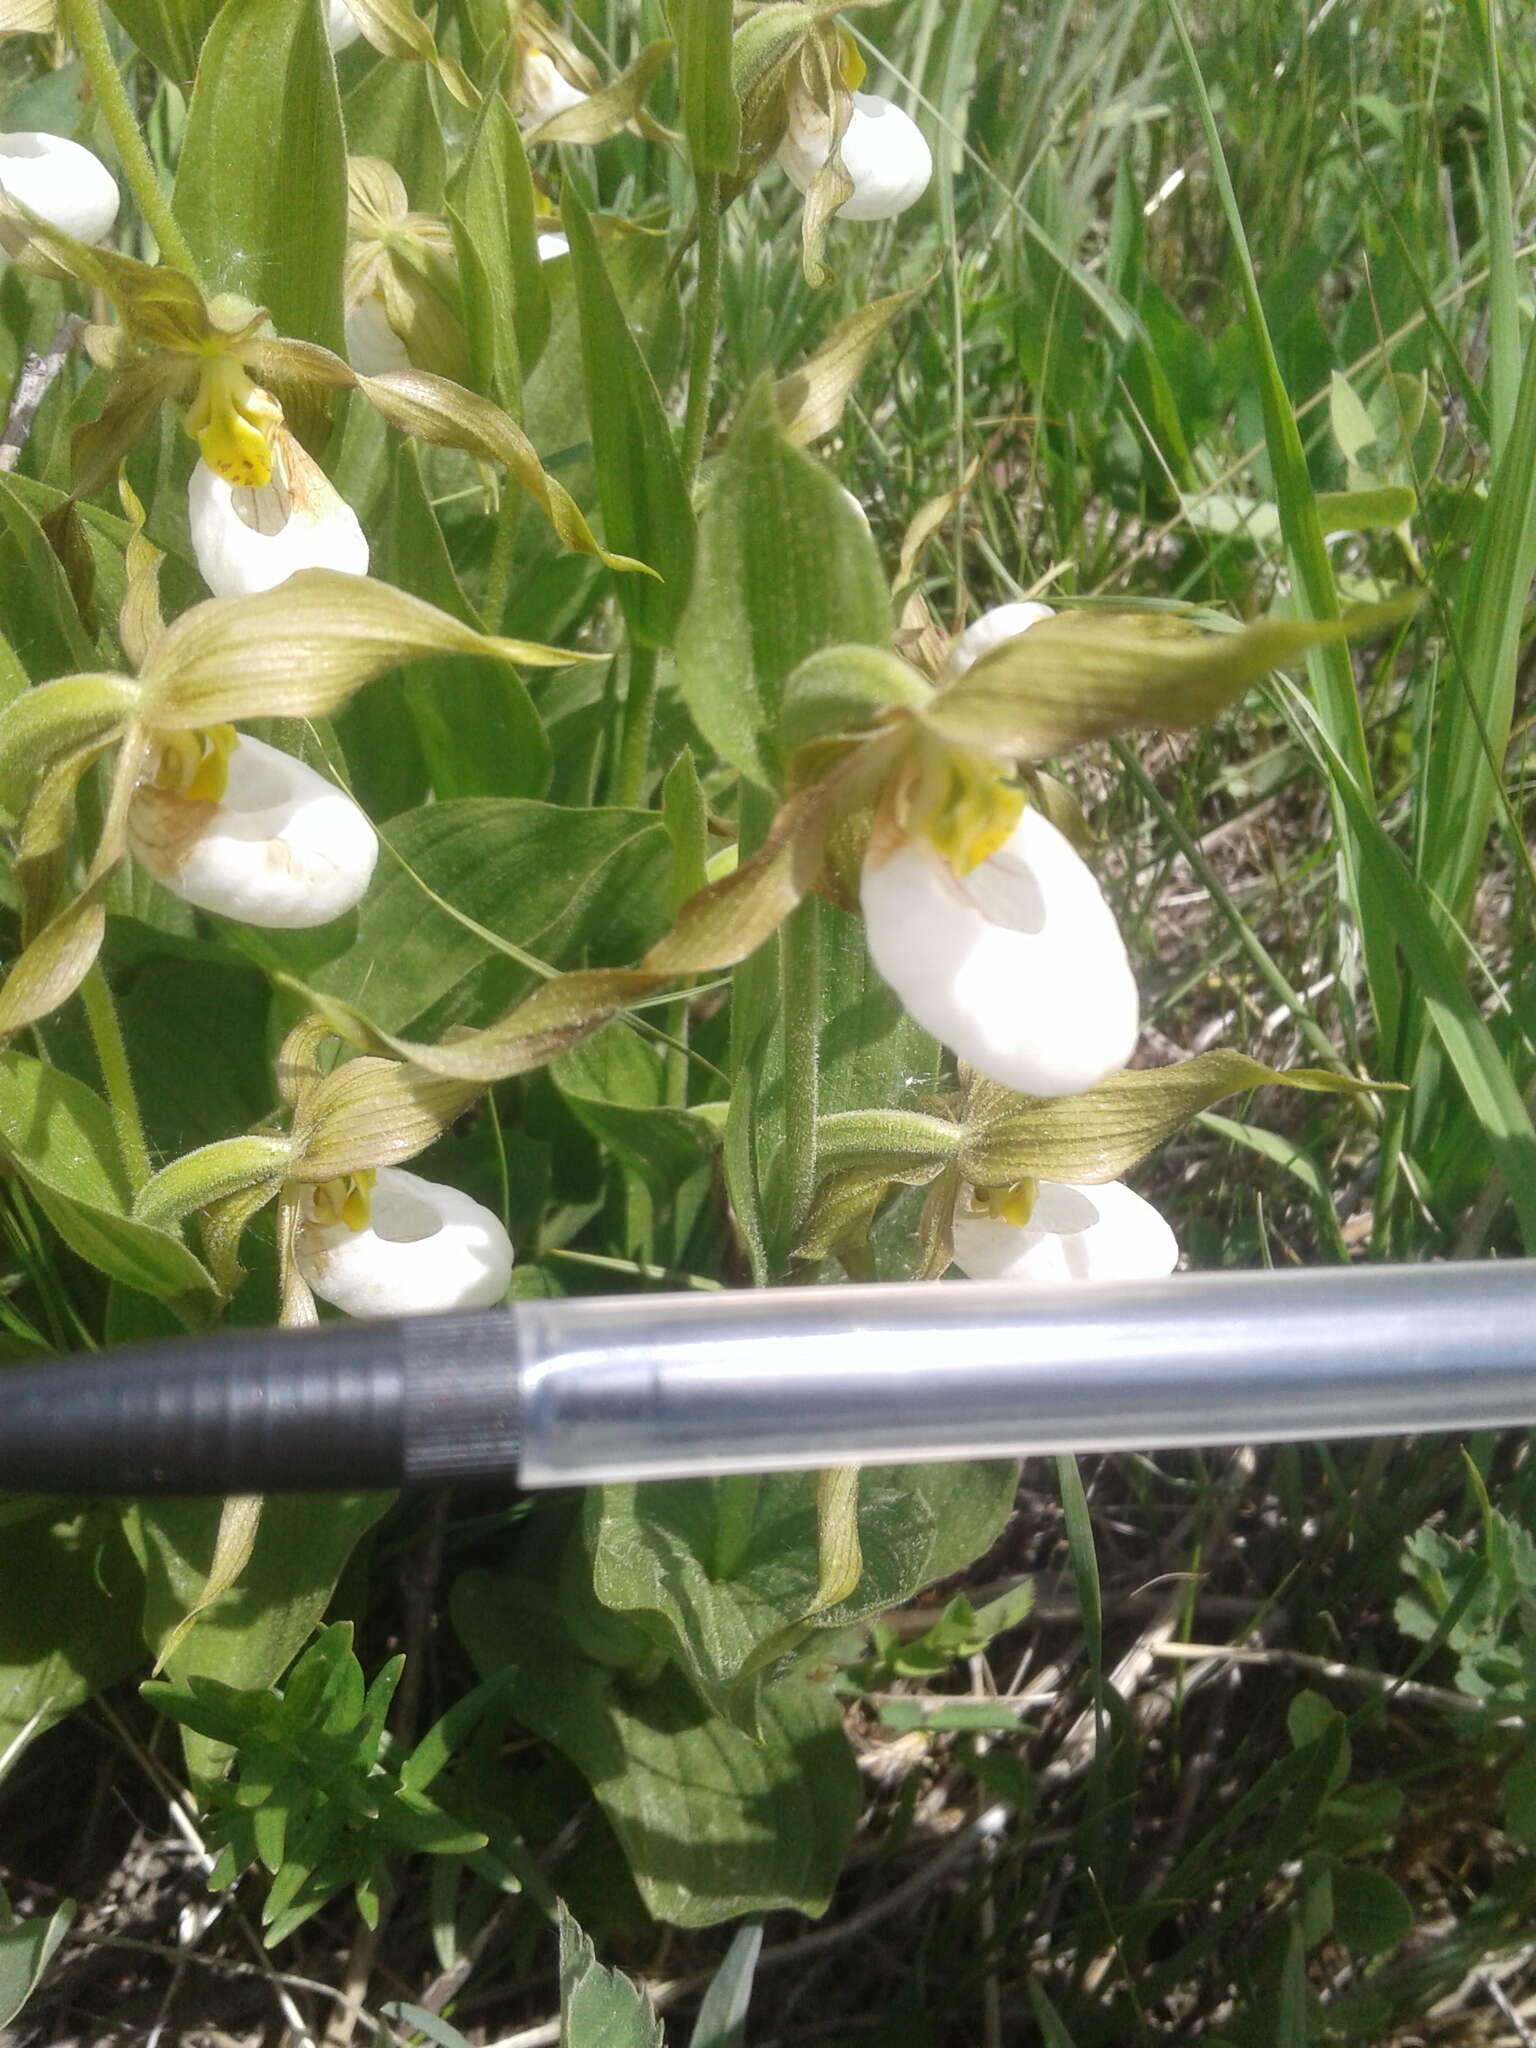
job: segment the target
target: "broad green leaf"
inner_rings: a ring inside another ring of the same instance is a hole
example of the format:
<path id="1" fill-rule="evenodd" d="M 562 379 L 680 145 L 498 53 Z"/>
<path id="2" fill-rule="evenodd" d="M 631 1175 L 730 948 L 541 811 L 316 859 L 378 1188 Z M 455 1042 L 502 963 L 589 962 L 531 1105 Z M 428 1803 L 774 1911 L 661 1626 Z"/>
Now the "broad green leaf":
<path id="1" fill-rule="evenodd" d="M 1357 1954 L 1371 1957 L 1382 1955 L 1407 1938 L 1413 1932 L 1415 1915 L 1411 1904 L 1398 1884 L 1384 1871 L 1365 1867 L 1337 1866 L 1332 1873 L 1334 1912 L 1333 1930 L 1339 1941 Z"/>
<path id="2" fill-rule="evenodd" d="M 661 2023 L 643 1995 L 623 1976 L 598 1964 L 592 1944 L 562 1903 L 558 1908 L 561 2048 L 662 2048 Z"/>
<path id="3" fill-rule="evenodd" d="M 781 766 L 778 729 L 782 694 L 790 673 L 823 647 L 852 642 L 883 648 L 890 641 L 890 606 L 880 562 L 866 527 L 833 477 L 787 441 L 778 425 L 770 387 L 764 382 L 749 397 L 722 455 L 710 470 L 700 520 L 693 592 L 681 623 L 676 652 L 679 685 L 696 724 L 710 745 L 739 772 L 765 787 L 776 787 Z"/>
<path id="4" fill-rule="evenodd" d="M 659 1049 L 645 1044 L 626 1025 L 615 1022 L 560 1057 L 551 1066 L 551 1076 L 580 1122 L 659 1197 L 671 1195 L 690 1174 L 709 1163 L 715 1151 L 715 1134 L 702 1117 L 664 1103 L 665 1075 Z"/>
<path id="5" fill-rule="evenodd" d="M 73 1922 L 76 1909 L 73 1901 L 66 1900 L 50 1915 L 12 1921 L 8 1915 L 0 1914 L 0 2026 L 7 2025 L 21 2012 Z"/>
<path id="6" fill-rule="evenodd" d="M 694 561 L 694 519 L 668 419 L 642 352 L 631 331 L 574 180 L 566 180 L 562 195 L 562 219 L 569 240 L 598 490 L 608 547 L 649 564 L 659 580 L 622 578 L 616 590 L 632 635 L 648 646 L 671 646 L 688 596 Z"/>
<path id="7" fill-rule="evenodd" d="M 0 626 L 29 674 L 38 679 L 94 668 L 98 655 L 84 629 L 65 574 L 17 480 L 0 471 Z"/>
<path id="8" fill-rule="evenodd" d="M 432 98 L 428 70 L 418 65 L 387 63 L 373 65 L 342 102 L 348 155 L 378 157 L 410 170 L 410 197 L 416 207 L 432 215 L 440 211 L 445 189 L 447 165 L 442 125 Z"/>
<path id="9" fill-rule="evenodd" d="M 224 0 L 202 47 L 173 192 L 175 213 L 211 289 L 236 291 L 268 311 L 279 333 L 337 349 L 342 341 L 341 279 L 346 237 L 345 143 L 334 68 L 315 0 Z"/>
<path id="10" fill-rule="evenodd" d="M 206 1270 L 180 1240 L 165 1230 L 131 1218 L 129 1196 L 118 1158 L 112 1119 L 105 1103 L 83 1083 L 18 1051 L 0 1056 L 0 1153 L 25 1183 L 56 1229 L 75 1252 L 111 1277 L 192 1314 L 212 1306 L 212 1284 Z"/>
<path id="11" fill-rule="evenodd" d="M 0 1777 L 9 1772 L 28 1743 L 97 1691 L 119 1680 L 141 1661 L 143 1653 L 135 1623 L 139 1578 L 112 1507 L 95 1506 L 58 1513 L 55 1506 L 0 1529 Z"/>
<path id="12" fill-rule="evenodd" d="M 450 217 L 458 259 L 473 387 L 515 416 L 520 413 L 523 376 L 536 364 L 548 334 L 550 316 L 548 288 L 536 246 L 534 189 L 518 130 L 502 95 L 486 94 L 450 193 Z"/>
<path id="13" fill-rule="evenodd" d="M 694 1481 L 606 1486 L 588 1495 L 587 1525 L 595 1591 L 605 1605 L 644 1624 L 678 1658 L 703 1697 L 722 1712 L 764 1658 L 799 1631 L 817 1602 L 819 1571 L 815 1474 L 766 1476 L 758 1487 L 749 1533 L 724 1576 L 716 1570 L 732 1482 Z M 1012 1505 L 1016 1467 L 990 1463 L 945 1467 L 870 1468 L 860 1475 L 857 1521 L 863 1571 L 852 1594 L 814 1616 L 817 1626 L 840 1626 L 888 1609 L 968 1563 L 994 1539 Z"/>
<path id="14" fill-rule="evenodd" d="M 671 1668 L 643 1687 L 575 1654 L 559 1603 L 543 1584 L 476 1572 L 461 1577 L 452 1595 L 455 1626 L 483 1677 L 508 1672 L 510 1711 L 521 1724 L 559 1748 L 587 1779 L 625 1851 L 641 1898 L 653 1916 L 679 1926 L 708 1926 L 739 1915 L 785 1907 L 815 1916 L 825 1910 L 857 1811 L 860 1792 L 836 1705 L 825 1689 L 794 1676 L 763 1690 L 757 1740 L 704 1709 L 680 1672 Z"/>
<path id="15" fill-rule="evenodd" d="M 108 0 L 111 10 L 151 62 L 179 84 L 190 84 L 197 66 L 198 54 L 222 0 Z"/>
<path id="16" fill-rule="evenodd" d="M 697 173 L 735 174 L 741 139 L 741 114 L 732 78 L 732 0 L 671 0 L 669 11 L 677 49 L 678 85 L 683 125 L 693 166 Z"/>
<path id="17" fill-rule="evenodd" d="M 652 813 L 598 809 L 579 811 L 517 800 L 480 799 L 430 805 L 391 821 L 373 888 L 360 908 L 354 944 L 310 978 L 324 993 L 360 1003 L 387 1029 L 404 1029 L 434 1010 L 443 1020 L 485 1023 L 504 999 L 529 985 L 530 975 L 519 959 L 529 952 L 556 967 L 587 958 L 623 961 L 641 954 L 664 920 L 669 856 L 664 832 Z M 377 973 L 383 959 L 391 964 L 387 979 Z"/>
<path id="18" fill-rule="evenodd" d="M 485 796 L 542 796 L 548 786 L 551 762 L 549 742 L 525 683 L 508 663 L 480 656 L 430 656 L 401 679 L 404 705 L 390 704 L 395 720 L 405 711 L 415 730 L 438 800 Z M 425 487 L 418 450 L 409 445 L 397 451 L 392 467 L 390 495 L 376 566 L 380 579 L 433 604 L 468 626 L 475 623 Z"/>
<path id="19" fill-rule="evenodd" d="M 258 1690 L 276 1682 L 320 1620 L 351 1549 L 389 1504 L 387 1495 L 345 1494 L 346 1472 L 337 1471 L 338 1493 L 325 1496 L 274 1495 L 266 1501 L 251 1553 L 238 1582 L 197 1615 L 167 1660 L 167 1671 L 178 1684 L 203 1676 L 243 1690 Z M 185 1617 L 196 1609 L 208 1582 L 224 1504 L 216 1500 L 134 1502 L 124 1510 L 123 1528 L 143 1573 L 144 1589 L 134 1611 L 142 1644 L 157 1658 Z M 186 1748 L 194 1769 L 205 1773 L 218 1767 L 217 1744 L 189 1735 Z"/>

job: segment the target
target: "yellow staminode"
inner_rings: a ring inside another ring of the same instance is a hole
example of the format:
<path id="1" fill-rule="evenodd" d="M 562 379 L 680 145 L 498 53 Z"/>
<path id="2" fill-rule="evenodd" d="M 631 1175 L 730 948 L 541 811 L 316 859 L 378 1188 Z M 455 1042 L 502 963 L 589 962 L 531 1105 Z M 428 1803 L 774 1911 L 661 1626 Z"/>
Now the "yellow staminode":
<path id="1" fill-rule="evenodd" d="M 972 1190 L 971 1202 L 973 1212 L 986 1215 L 1020 1229 L 1029 1223 L 1038 1193 L 1038 1183 L 1033 1179 L 1027 1178 L 1019 1182 L 1002 1187 Z"/>
<path id="2" fill-rule="evenodd" d="M 1016 827 L 1026 802 L 1023 790 L 1007 781 L 1003 767 L 982 755 L 935 748 L 922 762 L 909 807 L 909 829 L 923 833 L 957 874 L 967 874 L 1006 843 Z"/>
<path id="3" fill-rule="evenodd" d="M 865 61 L 852 36 L 846 28 L 839 24 L 837 30 L 839 64 L 838 68 L 841 81 L 848 90 L 855 91 L 863 84 L 867 69 Z"/>
<path id="4" fill-rule="evenodd" d="M 171 733 L 161 739 L 159 760 L 152 780 L 155 788 L 195 801 L 216 803 L 223 797 L 227 784 L 229 758 L 238 739 L 234 727 L 223 724 L 201 729 L 189 729 Z"/>
<path id="5" fill-rule="evenodd" d="M 315 1185 L 310 1192 L 310 1203 L 315 1221 L 324 1226 L 341 1222 L 355 1234 L 367 1228 L 371 1219 L 371 1193 L 377 1176 L 371 1168 Z"/>
<path id="6" fill-rule="evenodd" d="M 232 485 L 254 488 L 266 485 L 272 477 L 271 432 L 283 419 L 282 407 L 271 394 L 256 384 L 233 356 L 219 355 L 208 361 L 202 370 L 198 391 L 185 416 L 185 430 L 196 440 L 206 466 Z"/>

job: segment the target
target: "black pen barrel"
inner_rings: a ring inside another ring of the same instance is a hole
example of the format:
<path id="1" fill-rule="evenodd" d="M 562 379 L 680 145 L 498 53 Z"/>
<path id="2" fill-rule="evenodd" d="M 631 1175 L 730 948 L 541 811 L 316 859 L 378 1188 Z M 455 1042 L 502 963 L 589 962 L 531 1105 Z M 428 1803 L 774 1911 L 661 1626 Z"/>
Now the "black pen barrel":
<path id="1" fill-rule="evenodd" d="M 325 1325 L 300 1331 L 254 1330 L 127 1348 L 102 1358 L 11 1369 L 0 1374 L 0 1491 L 209 1494 L 359 1490 L 428 1483 L 437 1478 L 515 1478 L 519 1419 L 515 1324 L 505 1313 Z"/>

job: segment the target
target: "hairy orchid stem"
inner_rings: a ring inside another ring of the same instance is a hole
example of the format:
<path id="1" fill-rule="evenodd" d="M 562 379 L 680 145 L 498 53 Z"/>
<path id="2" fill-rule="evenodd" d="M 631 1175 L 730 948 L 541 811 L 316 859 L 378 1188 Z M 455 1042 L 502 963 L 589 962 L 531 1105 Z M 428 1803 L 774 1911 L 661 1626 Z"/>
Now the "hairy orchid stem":
<path id="1" fill-rule="evenodd" d="M 785 1167 L 784 1248 L 786 1254 L 798 1240 L 814 1195 L 817 1169 L 817 1127 L 819 1111 L 819 1034 L 820 1016 L 819 905 L 814 897 L 805 899 L 781 928 L 779 936 L 784 1038 Z"/>
<path id="2" fill-rule="evenodd" d="M 620 807 L 639 806 L 644 796 L 657 682 L 657 650 L 632 640 L 630 645 L 627 689 L 623 709 L 619 749 L 612 785 L 612 802 Z"/>
<path id="3" fill-rule="evenodd" d="M 688 387 L 681 458 L 684 487 L 690 492 L 696 477 L 708 422 L 719 311 L 721 246 L 719 175 L 701 172 L 697 178 L 699 255 Z"/>
<path id="4" fill-rule="evenodd" d="M 104 973 L 98 962 L 89 969 L 81 985 L 81 994 L 109 1104 L 119 1155 L 132 1193 L 136 1194 L 150 1178 L 152 1167 L 118 1014 Z"/>
<path id="5" fill-rule="evenodd" d="M 174 267 L 195 280 L 196 269 L 191 250 L 181 232 L 160 184 L 131 105 L 100 14 L 99 0 L 62 0 L 63 16 L 117 150 L 120 162 L 141 214 L 154 235 L 163 257 Z"/>

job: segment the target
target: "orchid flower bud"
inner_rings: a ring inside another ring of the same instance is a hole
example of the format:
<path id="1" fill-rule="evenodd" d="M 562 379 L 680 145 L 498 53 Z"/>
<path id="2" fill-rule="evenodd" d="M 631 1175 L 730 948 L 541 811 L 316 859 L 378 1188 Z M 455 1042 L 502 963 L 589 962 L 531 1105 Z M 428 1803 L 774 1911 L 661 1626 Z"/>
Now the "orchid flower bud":
<path id="1" fill-rule="evenodd" d="M 535 127 L 559 114 L 584 103 L 590 95 L 566 78 L 549 55 L 538 46 L 522 46 L 519 80 L 523 110 L 520 125 L 526 128 Z"/>
<path id="2" fill-rule="evenodd" d="M 402 1169 L 385 1167 L 302 1193 L 295 1247 L 295 1265 L 313 1293 L 354 1317 L 372 1319 L 442 1311 L 490 1308 L 504 1299 L 513 1267 L 513 1245 L 496 1215 L 461 1192 Z"/>
<path id="3" fill-rule="evenodd" d="M 129 807 L 128 840 L 133 857 L 176 896 L 202 909 L 263 928 L 300 929 L 325 924 L 354 906 L 367 890 L 377 856 L 378 840 L 365 815 L 351 798 L 297 759 L 226 726 L 163 737 L 154 776 L 136 789 Z"/>
<path id="4" fill-rule="evenodd" d="M 243 595 L 273 589 L 301 568 L 322 567 L 364 576 L 369 566 L 369 546 L 356 516 L 300 444 L 281 427 L 273 435 L 271 480 L 259 488 L 233 484 L 200 460 L 189 481 L 189 524 L 194 553 L 205 582 L 216 596 Z"/>
<path id="5" fill-rule="evenodd" d="M 0 189 L 58 230 L 85 244 L 98 244 L 112 228 L 119 208 L 119 192 L 113 177 L 91 151 L 68 138 L 37 131 L 0 132 Z"/>
<path id="6" fill-rule="evenodd" d="M 902 212 L 922 196 L 932 176 L 933 162 L 930 148 L 918 127 L 904 111 L 880 95 L 852 92 L 852 111 L 838 150 L 855 191 L 834 211 L 837 218 L 861 221 L 888 219 Z M 833 122 L 829 114 L 808 97 L 796 94 L 790 101 L 788 128 L 777 152 L 778 161 L 797 189 L 805 193 L 832 153 Z"/>
<path id="7" fill-rule="evenodd" d="M 950 652 L 947 666 L 950 677 L 960 677 L 977 661 L 1000 645 L 1055 615 L 1051 607 L 1037 602 L 1020 601 L 1003 604 L 985 612 L 961 633 Z"/>
<path id="8" fill-rule="evenodd" d="M 325 30 L 332 53 L 338 53 L 352 45 L 362 34 L 361 25 L 347 0 L 325 0 Z"/>
<path id="9" fill-rule="evenodd" d="M 1174 1271 L 1180 1250 L 1167 1222 L 1152 1205 L 1119 1181 L 1095 1186 L 1044 1181 L 1026 1185 L 1026 1201 L 1016 1206 L 1019 1190 L 987 1191 L 984 1212 L 959 1210 L 953 1224 L 953 1263 L 970 1278 L 1017 1281 L 1031 1286 L 1153 1279 Z"/>

